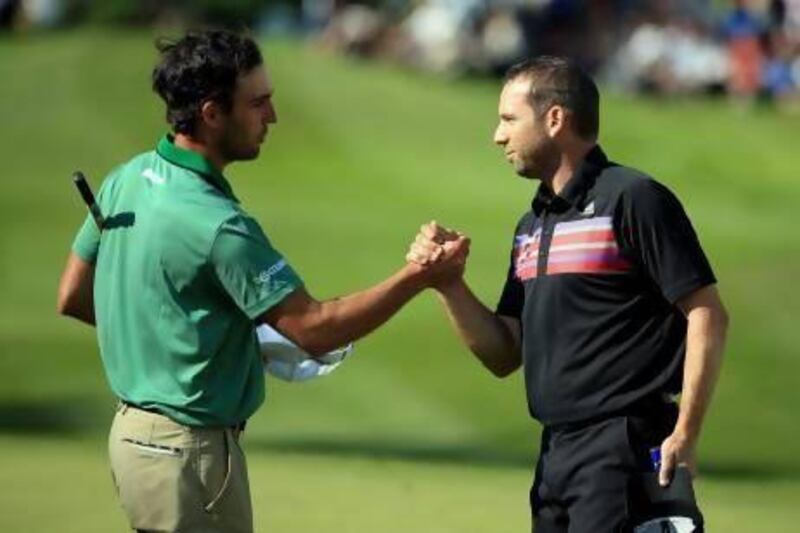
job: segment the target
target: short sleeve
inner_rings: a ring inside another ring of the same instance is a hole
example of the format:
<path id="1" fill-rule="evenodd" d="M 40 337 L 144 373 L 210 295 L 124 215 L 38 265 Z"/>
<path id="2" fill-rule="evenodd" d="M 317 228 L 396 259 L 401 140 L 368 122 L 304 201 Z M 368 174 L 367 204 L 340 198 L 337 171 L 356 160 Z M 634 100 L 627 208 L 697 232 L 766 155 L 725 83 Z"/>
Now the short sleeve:
<path id="1" fill-rule="evenodd" d="M 496 314 L 520 319 L 524 305 L 524 287 L 522 281 L 516 276 L 515 257 L 515 250 L 512 245 L 512 250 L 510 255 L 509 266 L 506 279 L 496 310 Z"/>
<path id="2" fill-rule="evenodd" d="M 210 261 L 217 277 L 226 292 L 240 309 L 251 319 L 255 319 L 280 302 L 287 296 L 303 285 L 302 281 L 283 256 L 274 249 L 256 221 L 244 215 L 237 215 L 221 225 L 217 232 L 210 256 Z"/>
<path id="3" fill-rule="evenodd" d="M 95 222 L 94 218 L 89 214 L 85 219 L 76 236 L 72 246 L 72 251 L 82 259 L 87 262 L 91 263 L 95 263 L 98 255 L 101 233 Z"/>
<path id="4" fill-rule="evenodd" d="M 673 304 L 685 296 L 705 286 L 717 283 L 714 274 L 685 210 L 673 193 L 660 183 L 648 178 L 637 182 L 624 193 L 621 205 L 620 225 L 624 246 L 660 290 L 664 297 Z"/>

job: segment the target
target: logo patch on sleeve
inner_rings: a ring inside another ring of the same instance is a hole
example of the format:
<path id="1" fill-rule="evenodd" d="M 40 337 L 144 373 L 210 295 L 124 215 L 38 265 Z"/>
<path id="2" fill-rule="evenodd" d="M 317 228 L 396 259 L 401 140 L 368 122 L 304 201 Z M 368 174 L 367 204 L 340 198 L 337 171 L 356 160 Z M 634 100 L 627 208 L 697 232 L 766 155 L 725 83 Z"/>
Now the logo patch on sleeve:
<path id="1" fill-rule="evenodd" d="M 261 272 L 256 276 L 255 281 L 257 283 L 265 284 L 269 283 L 274 276 L 281 271 L 287 266 L 287 262 L 282 259 L 273 265 L 269 268 Z"/>

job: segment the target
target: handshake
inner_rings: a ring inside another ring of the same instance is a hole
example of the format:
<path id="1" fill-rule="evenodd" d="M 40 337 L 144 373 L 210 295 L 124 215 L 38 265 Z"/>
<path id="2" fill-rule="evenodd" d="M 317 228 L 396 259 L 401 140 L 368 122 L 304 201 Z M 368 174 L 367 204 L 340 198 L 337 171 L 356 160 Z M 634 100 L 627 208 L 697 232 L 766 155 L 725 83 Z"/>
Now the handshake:
<path id="1" fill-rule="evenodd" d="M 470 241 L 464 234 L 442 227 L 434 221 L 422 226 L 406 256 L 406 273 L 411 275 L 417 282 L 415 293 L 423 288 L 430 287 L 442 291 L 461 282 L 469 252 Z M 301 382 L 327 375 L 337 368 L 353 350 L 353 343 L 345 343 L 344 347 L 315 357 L 311 356 L 307 351 L 266 323 L 255 326 L 265 372 L 285 381 Z M 372 303 L 372 309 L 381 304 Z M 386 313 L 386 320 L 391 315 Z"/>
<path id="2" fill-rule="evenodd" d="M 441 226 L 434 221 L 421 226 L 420 230 L 406 255 L 406 260 L 408 264 L 416 267 L 419 275 L 424 281 L 425 285 L 440 290 L 460 281 L 465 270 L 467 258 L 469 254 L 470 239 L 462 233 Z"/>

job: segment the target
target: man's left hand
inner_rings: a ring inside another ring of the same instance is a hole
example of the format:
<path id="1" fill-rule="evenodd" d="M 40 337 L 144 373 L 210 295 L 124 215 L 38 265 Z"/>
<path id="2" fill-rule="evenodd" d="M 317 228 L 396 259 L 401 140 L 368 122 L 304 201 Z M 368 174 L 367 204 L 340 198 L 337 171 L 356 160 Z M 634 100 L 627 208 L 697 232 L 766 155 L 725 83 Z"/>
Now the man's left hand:
<path id="1" fill-rule="evenodd" d="M 696 474 L 696 443 L 691 439 L 677 431 L 664 440 L 661 446 L 661 465 L 659 473 L 659 482 L 662 487 L 666 487 L 671 483 L 674 473 L 675 467 L 687 467 L 693 478 Z"/>

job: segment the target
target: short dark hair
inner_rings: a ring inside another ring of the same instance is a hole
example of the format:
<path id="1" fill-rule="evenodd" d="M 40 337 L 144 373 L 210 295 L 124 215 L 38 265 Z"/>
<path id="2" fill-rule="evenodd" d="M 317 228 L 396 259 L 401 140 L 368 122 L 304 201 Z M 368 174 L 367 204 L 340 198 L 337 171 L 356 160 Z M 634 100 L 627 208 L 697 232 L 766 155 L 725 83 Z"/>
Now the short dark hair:
<path id="1" fill-rule="evenodd" d="M 159 39 L 155 45 L 160 54 L 160 61 L 152 71 L 152 87 L 166 103 L 166 119 L 176 133 L 191 134 L 195 133 L 202 104 L 210 100 L 220 103 L 225 110 L 230 110 L 237 79 L 263 63 L 263 59 L 257 44 L 249 37 L 222 30 L 207 30 L 188 33 L 177 41 Z"/>
<path id="2" fill-rule="evenodd" d="M 505 83 L 521 78 L 527 78 L 531 80 L 530 93 L 530 102 L 537 116 L 541 116 L 553 106 L 558 105 L 570 110 L 574 118 L 574 131 L 583 139 L 596 139 L 599 132 L 599 92 L 595 83 L 587 73 L 571 60 L 565 58 L 550 56 L 541 56 L 522 61 L 510 67 L 505 76 Z"/>

